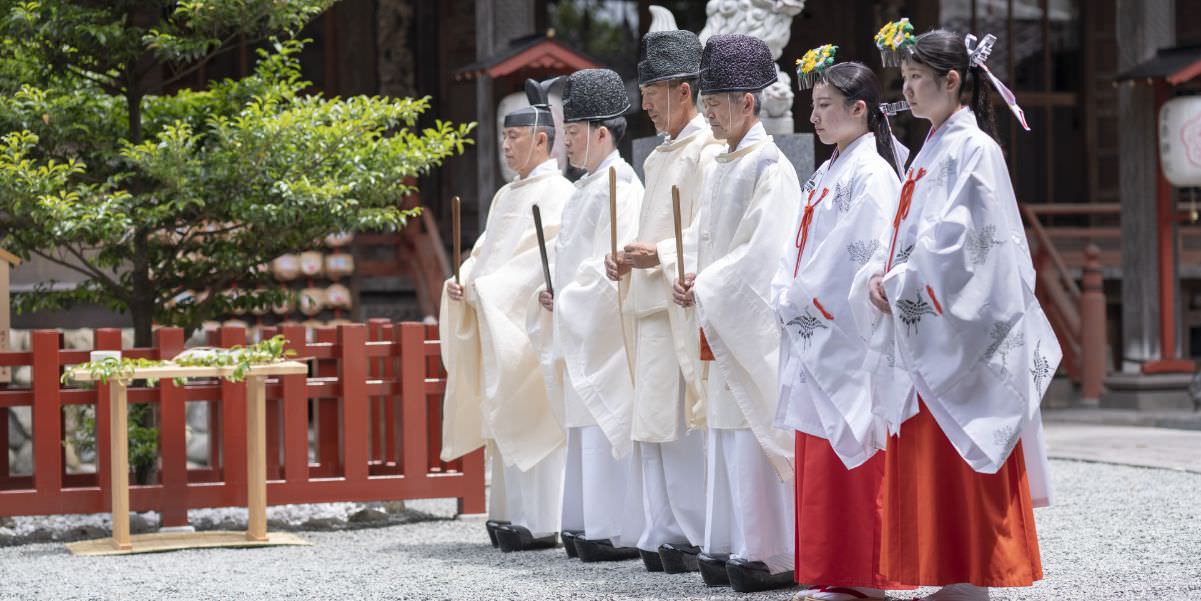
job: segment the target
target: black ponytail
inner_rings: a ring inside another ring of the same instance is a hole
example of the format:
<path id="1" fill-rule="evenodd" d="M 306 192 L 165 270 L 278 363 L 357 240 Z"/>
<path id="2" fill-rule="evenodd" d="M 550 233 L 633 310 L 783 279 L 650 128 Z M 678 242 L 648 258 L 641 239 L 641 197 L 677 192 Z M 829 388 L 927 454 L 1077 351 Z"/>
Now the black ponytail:
<path id="1" fill-rule="evenodd" d="M 992 96 L 992 87 L 982 68 L 969 66 L 969 56 L 964 40 L 964 36 L 954 32 L 939 29 L 928 32 L 917 37 L 911 52 L 906 59 L 930 68 L 940 77 L 945 77 L 952 69 L 960 74 L 959 102 L 970 107 L 974 112 L 979 128 L 990 136 L 996 139 L 995 109 Z"/>
<path id="2" fill-rule="evenodd" d="M 823 72 L 818 83 L 829 85 L 838 90 L 845 98 L 845 102 L 849 106 L 861 100 L 866 104 L 868 130 L 875 134 L 877 151 L 896 172 L 900 173 L 893 147 L 892 136 L 879 109 L 881 94 L 881 82 L 873 70 L 858 62 L 845 62 L 832 65 Z"/>

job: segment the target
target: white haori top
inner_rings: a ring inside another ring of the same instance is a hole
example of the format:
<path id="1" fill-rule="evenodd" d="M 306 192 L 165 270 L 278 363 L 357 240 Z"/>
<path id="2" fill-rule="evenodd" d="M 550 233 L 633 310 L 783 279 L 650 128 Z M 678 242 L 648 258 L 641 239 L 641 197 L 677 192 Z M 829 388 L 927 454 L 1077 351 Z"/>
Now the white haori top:
<path id="1" fill-rule="evenodd" d="M 875 134 L 867 133 L 823 163 L 804 186 L 805 207 L 798 217 L 792 242 L 779 264 L 773 291 L 782 331 L 780 358 L 780 397 L 776 425 L 829 440 L 832 448 L 848 468 L 858 467 L 886 445 L 886 431 L 883 420 L 874 414 L 870 372 L 863 369 L 871 323 L 861 323 L 855 316 L 865 299 L 851 295 L 856 272 L 874 258 L 887 254 L 879 233 L 886 230 L 895 211 L 901 186 L 895 169 L 877 153 Z"/>
<path id="2" fill-rule="evenodd" d="M 552 240 L 558 230 L 561 210 L 574 189 L 552 158 L 535 168 L 528 177 L 518 179 L 502 187 L 493 198 L 485 229 L 459 271 L 465 299 L 456 303 L 443 294 L 439 313 L 441 356 L 448 373 L 444 402 L 442 459 L 447 462 L 482 447 L 486 439 L 493 438 L 506 464 L 526 471 L 564 443 L 562 429 L 554 414 L 538 369 L 538 355 L 525 331 L 528 304 L 536 299 L 544 279 L 531 211 L 533 204 L 539 204 L 546 236 Z"/>
<path id="3" fill-rule="evenodd" d="M 929 136 L 907 175 L 890 247 L 891 266 L 884 277 L 884 288 L 892 306 L 891 329 L 897 355 L 936 421 L 963 459 L 978 472 L 995 473 L 1005 462 L 1018 441 L 1022 439 L 1032 497 L 1037 506 L 1050 503 L 1040 409 L 1041 400 L 1062 358 L 1061 347 L 1035 295 L 1035 274 L 1022 222 L 1002 151 L 996 141 L 978 128 L 973 110 L 961 108 Z M 905 403 L 880 408 L 892 431 L 900 431 L 903 421 L 918 411 L 912 394 Z M 906 208 L 906 188 L 910 188 L 911 204 Z M 889 349 L 884 349 L 882 363 L 886 363 Z"/>
<path id="4" fill-rule="evenodd" d="M 534 304 L 530 306 L 527 326 L 540 351 L 546 389 L 559 406 L 558 410 L 565 427 L 599 426 L 611 443 L 615 457 L 622 457 L 631 450 L 630 425 L 630 408 L 633 398 L 633 386 L 626 344 L 632 334 L 624 329 L 616 283 L 606 277 L 603 257 L 611 251 L 610 224 L 609 167 L 615 167 L 617 174 L 617 227 L 619 248 L 633 240 L 644 189 L 632 168 L 613 150 L 596 169 L 575 182 L 575 192 L 563 208 L 562 225 L 556 240 L 556 259 L 552 270 L 555 299 L 553 314 Z M 563 387 L 569 383 L 573 394 L 567 394 Z"/>
<path id="5" fill-rule="evenodd" d="M 668 305 L 672 304 L 672 289 L 677 275 L 653 269 L 634 269 L 620 283 L 626 319 L 662 319 L 662 328 L 644 322 L 644 328 L 632 327 L 639 342 L 630 348 L 649 356 L 634 356 L 633 361 L 637 364 L 632 421 L 632 438 L 642 442 L 671 442 L 682 437 L 681 423 L 689 429 L 705 426 L 702 375 L 689 371 L 684 379 L 685 395 L 683 404 L 679 403 L 680 369 L 648 367 L 647 362 L 675 366 L 678 342 L 671 339 L 667 313 Z M 706 121 L 699 115 L 690 121 L 675 139 L 667 139 L 648 155 L 644 163 L 646 186 L 638 227 L 637 241 L 656 244 L 665 240 L 675 240 L 672 186 L 679 187 L 682 228 L 688 228 L 693 220 L 705 174 L 711 169 L 716 155 L 723 151 L 724 145 L 714 137 Z"/>
<path id="6" fill-rule="evenodd" d="M 706 409 L 709 428 L 750 428 L 782 480 L 792 477 L 793 444 L 791 434 L 772 427 L 778 399 L 779 326 L 771 300 L 771 283 L 777 266 L 790 241 L 800 199 L 800 183 L 793 167 L 758 122 L 731 152 L 718 155 L 702 189 L 697 216 L 684 237 L 685 262 L 696 264 L 694 291 L 696 306 L 693 321 L 673 303 L 669 310 L 676 339 L 689 341 L 680 362 L 700 373 L 698 324 L 703 330 L 716 359 L 710 373 Z M 676 278 L 676 253 L 673 239 L 658 244 L 665 277 Z"/>

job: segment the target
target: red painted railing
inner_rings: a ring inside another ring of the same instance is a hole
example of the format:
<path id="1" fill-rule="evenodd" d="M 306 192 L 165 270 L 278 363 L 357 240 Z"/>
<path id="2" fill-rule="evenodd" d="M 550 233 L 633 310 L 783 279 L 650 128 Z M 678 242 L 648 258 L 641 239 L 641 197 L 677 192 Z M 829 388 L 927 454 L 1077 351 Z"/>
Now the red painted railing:
<path id="1" fill-rule="evenodd" d="M 484 471 L 482 450 L 450 463 L 440 462 L 441 399 L 445 384 L 435 326 L 376 320 L 315 331 L 313 343 L 306 342 L 304 329 L 297 325 L 263 332 L 267 336 L 282 333 L 299 359 L 313 362 L 309 374 L 270 379 L 267 390 L 268 504 L 279 504 L 457 497 L 460 513 L 484 513 Z M 57 331 L 32 332 L 30 352 L 0 352 L 0 366 L 33 366 L 30 389 L 0 389 L 0 515 L 36 515 L 110 511 L 108 405 L 103 386 L 93 389 L 63 388 L 58 381 L 64 365 L 86 362 L 88 350 L 62 350 Z M 151 485 L 131 486 L 131 509 L 161 511 L 163 525 L 183 525 L 189 508 L 245 505 L 246 436 L 244 383 L 196 380 L 180 388 L 166 381 L 153 388 L 130 388 L 128 402 L 156 404 L 160 454 Z M 68 405 L 96 405 L 96 473 L 68 474 L 65 467 L 63 410 Z M 32 407 L 34 475 L 11 476 L 7 452 L 9 407 Z M 208 468 L 187 467 L 185 401 L 209 402 L 210 452 Z M 177 328 L 157 329 L 154 349 L 123 349 L 123 356 L 156 359 L 172 357 L 184 349 L 184 334 Z M 212 345 L 226 347 L 247 343 L 245 329 L 229 327 L 211 333 Z M 95 349 L 121 349 L 120 330 L 96 330 Z M 315 462 L 310 462 L 310 435 L 315 442 Z"/>

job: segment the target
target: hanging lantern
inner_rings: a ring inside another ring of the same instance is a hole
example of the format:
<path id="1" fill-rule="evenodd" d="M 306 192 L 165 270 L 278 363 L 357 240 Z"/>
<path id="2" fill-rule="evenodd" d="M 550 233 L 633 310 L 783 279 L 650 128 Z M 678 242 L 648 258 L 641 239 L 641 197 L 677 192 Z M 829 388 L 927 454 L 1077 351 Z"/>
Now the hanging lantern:
<path id="1" fill-rule="evenodd" d="M 279 257 L 274 260 L 271 265 L 272 272 L 279 281 L 289 281 L 294 279 L 300 274 L 300 263 L 298 257 L 292 254 L 287 254 Z"/>
<path id="2" fill-rule="evenodd" d="M 301 312 L 307 316 L 313 316 L 319 314 L 325 306 L 325 294 L 323 289 L 313 287 L 311 288 L 306 288 L 300 291 L 298 305 Z"/>
<path id="3" fill-rule="evenodd" d="M 325 300 L 327 305 L 332 308 L 343 309 L 350 309 L 352 302 L 351 291 L 345 286 L 341 284 L 331 284 L 325 291 Z"/>
<path id="4" fill-rule="evenodd" d="M 1160 110 L 1159 121 L 1160 160 L 1163 168 L 1164 176 L 1173 186 L 1183 188 L 1201 186 L 1201 96 L 1177 97 L 1166 102 Z"/>
<path id="5" fill-rule="evenodd" d="M 300 254 L 300 270 L 302 274 L 310 278 L 318 277 L 324 273 L 324 267 L 325 263 L 323 254 L 318 251 L 307 251 Z"/>
<path id="6" fill-rule="evenodd" d="M 345 253 L 333 253 L 325 257 L 325 271 L 328 277 L 333 280 L 337 280 L 347 276 L 354 272 L 354 261 L 352 255 Z"/>

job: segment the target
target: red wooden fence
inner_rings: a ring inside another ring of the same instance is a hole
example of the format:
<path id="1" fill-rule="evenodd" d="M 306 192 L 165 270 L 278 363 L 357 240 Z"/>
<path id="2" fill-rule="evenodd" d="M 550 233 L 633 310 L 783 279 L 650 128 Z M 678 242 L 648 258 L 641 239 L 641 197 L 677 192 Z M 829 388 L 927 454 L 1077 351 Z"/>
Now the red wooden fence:
<path id="1" fill-rule="evenodd" d="M 311 360 L 310 376 L 286 376 L 269 380 L 267 388 L 268 504 L 280 504 L 457 497 L 460 514 L 485 512 L 483 450 L 451 463 L 440 462 L 441 400 L 445 384 L 435 326 L 374 320 L 315 331 L 314 342 L 307 343 L 303 327 L 289 325 L 264 335 L 283 334 L 299 360 Z M 30 352 L 0 352 L 0 366 L 33 366 L 30 389 L 0 389 L 0 515 L 36 515 L 110 511 L 108 405 L 103 389 L 63 388 L 58 382 L 63 366 L 88 361 L 88 350 L 61 351 L 60 334 L 53 330 L 32 332 Z M 130 388 L 129 402 L 156 405 L 159 434 L 159 456 L 152 484 L 131 487 L 131 509 L 160 511 L 163 525 L 186 525 L 188 508 L 245 505 L 245 384 L 205 379 L 179 388 L 167 380 L 154 388 Z M 96 405 L 97 472 L 69 475 L 65 469 L 63 411 L 67 405 Z M 11 476 L 7 451 L 9 407 L 32 406 L 34 475 Z M 210 467 L 188 469 L 186 447 L 186 401 L 209 403 Z M 175 357 L 185 347 L 182 329 L 157 329 L 154 349 L 123 349 L 123 356 L 156 359 Z M 226 347 L 247 343 L 244 328 L 228 327 L 211 333 L 210 344 Z M 95 349 L 121 349 L 120 330 L 96 330 Z M 315 462 L 310 462 L 310 435 L 315 443 Z"/>

